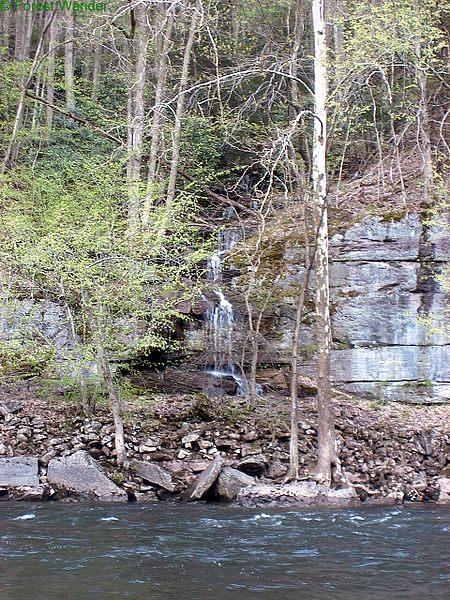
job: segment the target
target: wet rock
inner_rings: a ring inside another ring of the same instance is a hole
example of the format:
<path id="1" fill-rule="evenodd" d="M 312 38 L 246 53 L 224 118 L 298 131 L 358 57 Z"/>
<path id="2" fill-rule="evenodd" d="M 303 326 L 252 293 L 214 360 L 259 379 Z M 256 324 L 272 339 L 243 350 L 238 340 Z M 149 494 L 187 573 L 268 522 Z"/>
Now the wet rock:
<path id="1" fill-rule="evenodd" d="M 133 461 L 132 466 L 136 475 L 152 484 L 165 489 L 170 492 L 175 492 L 179 487 L 172 477 L 172 475 L 162 467 L 160 465 L 152 463 L 139 461 Z"/>
<path id="2" fill-rule="evenodd" d="M 277 485 L 273 484 L 258 484 L 241 489 L 236 499 L 239 504 L 250 507 L 254 506 L 275 505 L 316 506 L 353 506 L 360 502 L 358 496 L 353 488 L 331 489 L 312 481 L 294 482 L 286 484 Z"/>
<path id="3" fill-rule="evenodd" d="M 255 479 L 252 477 L 236 469 L 229 467 L 224 467 L 215 484 L 215 496 L 219 497 L 222 500 L 229 502 L 233 501 L 237 496 L 241 489 L 247 486 L 255 484 Z"/>
<path id="4" fill-rule="evenodd" d="M 50 484 L 64 494 L 74 495 L 82 499 L 119 502 L 128 500 L 127 494 L 109 479 L 96 461 L 86 451 L 79 451 L 70 456 L 63 458 L 55 458 L 49 461 L 47 477 Z"/>
<path id="5" fill-rule="evenodd" d="M 189 487 L 181 498 L 185 501 L 192 501 L 201 499 L 205 493 L 209 490 L 216 480 L 222 470 L 224 463 L 224 459 L 218 455 Z"/>
<path id="6" fill-rule="evenodd" d="M 149 491 L 141 492 L 137 492 L 134 494 L 135 498 L 135 501 L 139 503 L 154 503 L 159 501 L 159 499 L 155 491 L 151 490 Z"/>
<path id="7" fill-rule="evenodd" d="M 438 503 L 445 504 L 450 504 L 450 477 L 442 477 L 437 480 L 439 486 L 439 490 Z"/>

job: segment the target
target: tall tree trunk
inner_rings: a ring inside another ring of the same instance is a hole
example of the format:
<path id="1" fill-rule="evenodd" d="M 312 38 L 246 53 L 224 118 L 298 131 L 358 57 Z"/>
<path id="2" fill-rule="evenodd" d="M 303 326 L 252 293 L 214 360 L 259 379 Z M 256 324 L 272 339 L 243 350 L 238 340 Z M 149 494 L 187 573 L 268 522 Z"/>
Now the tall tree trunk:
<path id="1" fill-rule="evenodd" d="M 120 401 L 114 382 L 103 340 L 101 340 L 99 344 L 98 351 L 103 376 L 107 388 L 108 396 L 113 418 L 115 435 L 115 447 L 117 458 L 117 462 L 119 466 L 127 466 L 127 459 L 124 435 L 124 428 Z"/>
<path id="2" fill-rule="evenodd" d="M 55 69 L 56 49 L 58 42 L 58 14 L 55 14 L 55 18 L 53 20 L 49 31 L 48 52 L 47 75 L 47 88 L 46 99 L 48 103 L 53 104 L 54 102 L 54 91 L 55 93 L 54 85 Z M 50 106 L 46 106 L 46 126 L 48 130 L 48 135 L 50 135 L 50 130 L 52 129 L 53 121 L 53 110 Z"/>
<path id="3" fill-rule="evenodd" d="M 299 416 L 298 403 L 298 378 L 299 374 L 298 369 L 299 363 L 298 356 L 300 333 L 303 316 L 306 294 L 308 289 L 313 260 L 311 254 L 308 236 L 308 232 L 306 210 L 306 199 L 303 200 L 302 207 L 302 231 L 304 239 L 305 257 L 304 261 L 305 267 L 305 271 L 297 299 L 295 322 L 292 338 L 291 351 L 291 367 L 290 390 L 291 408 L 290 441 L 289 453 L 290 458 L 288 479 L 298 479 L 299 473 L 298 434 L 298 420 Z M 299 178 L 297 173 L 297 188 L 301 191 Z"/>
<path id="4" fill-rule="evenodd" d="M 93 56 L 92 75 L 92 79 L 91 98 L 94 102 L 97 100 L 100 82 L 101 73 L 102 55 L 102 43 L 101 36 L 95 39 L 93 46 Z"/>
<path id="5" fill-rule="evenodd" d="M 14 58 L 18 60 L 23 60 L 23 55 L 24 35 L 26 24 L 26 12 L 22 10 L 17 10 L 14 14 Z"/>
<path id="6" fill-rule="evenodd" d="M 89 317 L 91 329 L 94 335 L 97 349 L 97 359 L 107 390 L 109 402 L 113 418 L 114 426 L 114 437 L 116 454 L 118 466 L 128 467 L 128 462 L 126 452 L 124 433 L 124 428 L 120 398 L 115 386 L 113 375 L 111 371 L 106 344 L 105 327 L 105 307 L 100 304 L 98 313 L 95 317 L 91 309 L 87 296 L 83 294 L 83 300 L 86 311 Z"/>
<path id="7" fill-rule="evenodd" d="M 315 211 L 315 223 L 317 232 L 316 255 L 316 318 L 318 391 L 317 396 L 318 422 L 318 452 L 317 479 L 326 484 L 331 484 L 331 467 L 335 460 L 335 440 L 334 417 L 331 395 L 330 372 L 331 326 L 329 307 L 328 223 L 327 218 L 327 185 L 326 170 L 327 112 L 326 108 L 327 92 L 326 26 L 324 16 L 324 0 L 312 0 L 312 8 L 314 33 L 315 103 L 315 112 L 313 142 L 313 188 Z"/>
<path id="8" fill-rule="evenodd" d="M 168 185 L 166 198 L 166 202 L 169 206 L 175 197 L 176 187 L 176 183 L 180 154 L 181 132 L 181 124 L 185 106 L 186 94 L 186 90 L 189 74 L 189 70 L 193 45 L 200 15 L 201 0 L 197 0 L 195 7 L 192 13 L 188 36 L 184 51 L 183 62 L 179 86 L 172 145 L 172 155 Z"/>
<path id="9" fill-rule="evenodd" d="M 166 16 L 162 7 L 164 19 L 161 23 L 161 31 L 159 35 L 159 39 L 158 48 L 160 48 L 160 56 L 156 58 L 157 66 L 157 79 L 151 133 L 151 142 L 148 169 L 147 192 L 143 210 L 142 219 L 144 226 L 147 226 L 149 220 L 151 207 L 154 201 L 155 190 L 154 190 L 157 179 L 157 174 L 158 158 L 163 132 L 166 110 L 163 103 L 167 83 L 168 63 L 168 57 L 172 41 L 171 39 L 174 19 L 173 10 Z M 164 28 L 164 21 L 166 21 L 166 25 Z"/>
<path id="10" fill-rule="evenodd" d="M 30 55 L 31 43 L 33 25 L 34 15 L 33 11 L 26 11 L 25 14 L 24 33 L 22 51 L 22 60 L 28 59 Z"/>
<path id="11" fill-rule="evenodd" d="M 64 64 L 65 82 L 66 104 L 67 109 L 71 112 L 73 112 L 75 108 L 74 79 L 74 42 L 75 22 L 74 13 L 69 10 L 64 12 L 65 18 L 65 45 Z"/>
<path id="12" fill-rule="evenodd" d="M 127 179 L 129 194 L 129 204 L 128 208 L 130 237 L 133 237 L 136 233 L 139 224 L 140 212 L 139 200 L 140 196 L 140 174 L 142 158 L 142 149 L 144 118 L 144 99 L 147 58 L 147 46 L 148 40 L 146 18 L 146 8 L 144 4 L 138 4 L 135 9 L 136 26 L 135 35 L 130 41 L 128 84 L 130 88 L 128 98 L 128 148 L 129 156 L 127 168 Z"/>
<path id="13" fill-rule="evenodd" d="M 20 61 L 23 61 L 29 58 L 31 42 L 33 19 L 33 11 L 16 10 L 15 15 L 15 35 L 14 58 Z"/>
<path id="14" fill-rule="evenodd" d="M 431 147 L 427 85 L 427 74 L 423 62 L 420 36 L 416 35 L 414 41 L 416 59 L 416 78 L 419 90 L 419 105 L 418 118 L 419 144 L 423 162 L 423 192 L 422 203 L 424 207 L 429 207 L 432 201 L 433 171 L 433 163 Z M 420 6 L 418 0 L 413 1 L 418 15 L 420 13 Z"/>

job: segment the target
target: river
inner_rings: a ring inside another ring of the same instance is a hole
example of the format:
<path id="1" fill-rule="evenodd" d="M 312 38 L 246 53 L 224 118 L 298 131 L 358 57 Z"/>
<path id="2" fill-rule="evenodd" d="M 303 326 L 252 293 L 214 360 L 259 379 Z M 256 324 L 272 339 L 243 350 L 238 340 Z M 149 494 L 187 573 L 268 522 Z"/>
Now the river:
<path id="1" fill-rule="evenodd" d="M 250 510 L 221 505 L 111 505 L 2 503 L 0 509 L 0 600 L 215 600 L 241 599 L 294 600 L 443 600 L 449 598 L 450 576 L 449 536 L 450 530 L 450 509 L 431 506 L 301 511 L 289 509 Z"/>

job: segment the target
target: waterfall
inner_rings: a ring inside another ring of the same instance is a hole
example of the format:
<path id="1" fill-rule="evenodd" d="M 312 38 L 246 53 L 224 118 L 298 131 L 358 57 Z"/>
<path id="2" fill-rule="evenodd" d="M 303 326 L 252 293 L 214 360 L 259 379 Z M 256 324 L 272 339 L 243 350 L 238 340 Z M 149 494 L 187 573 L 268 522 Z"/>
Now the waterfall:
<path id="1" fill-rule="evenodd" d="M 205 371 L 219 378 L 228 376 L 233 378 L 236 382 L 239 395 L 245 395 L 247 391 L 246 385 L 233 360 L 234 313 L 232 304 L 226 297 L 222 288 L 222 256 L 236 245 L 240 239 L 239 231 L 234 229 L 227 229 L 219 233 L 217 249 L 208 260 L 207 267 L 208 280 L 212 282 L 212 289 L 218 300 L 217 304 L 209 306 L 205 315 L 208 337 L 213 348 L 213 365 Z"/>

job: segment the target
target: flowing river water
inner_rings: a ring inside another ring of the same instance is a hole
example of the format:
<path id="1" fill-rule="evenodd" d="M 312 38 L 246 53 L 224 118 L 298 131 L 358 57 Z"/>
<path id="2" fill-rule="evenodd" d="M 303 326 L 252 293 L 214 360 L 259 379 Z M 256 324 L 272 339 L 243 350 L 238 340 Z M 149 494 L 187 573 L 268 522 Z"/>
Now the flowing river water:
<path id="1" fill-rule="evenodd" d="M 32 504 L 0 503 L 0 600 L 183 600 L 226 600 L 230 599 L 307 600 L 444 600 L 450 597 L 450 509 L 442 507 L 402 507 L 341 510 L 244 509 L 220 505 L 146 505 Z"/>

